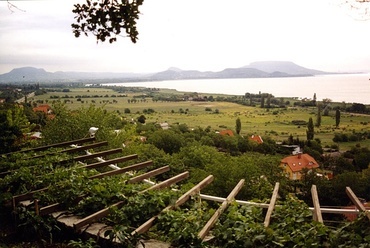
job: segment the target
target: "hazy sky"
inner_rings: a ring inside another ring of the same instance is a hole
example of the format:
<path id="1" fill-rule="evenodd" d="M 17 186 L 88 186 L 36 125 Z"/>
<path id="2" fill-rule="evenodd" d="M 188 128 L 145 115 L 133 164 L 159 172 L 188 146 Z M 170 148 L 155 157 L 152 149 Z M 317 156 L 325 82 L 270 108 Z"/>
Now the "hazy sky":
<path id="1" fill-rule="evenodd" d="M 370 71 L 370 20 L 359 20 L 354 17 L 358 12 L 353 12 L 346 6 L 340 5 L 341 0 L 182 0 L 145 0 L 138 23 L 139 39 L 136 44 L 131 43 L 130 38 L 120 37 L 114 44 L 104 43 L 97 43 L 94 36 L 75 38 L 70 27 L 75 18 L 72 12 L 73 4 L 82 0 L 46 0 L 42 1 L 10 1 L 21 10 L 14 9 L 10 10 L 6 1 L 0 1 L 0 73 L 5 73 L 14 68 L 29 66 L 46 69 L 48 71 L 150 72 L 162 71 L 170 67 L 216 71 L 229 67 L 241 67 L 255 61 L 276 60 L 291 61 L 308 68 L 337 72 L 342 71 Z"/>

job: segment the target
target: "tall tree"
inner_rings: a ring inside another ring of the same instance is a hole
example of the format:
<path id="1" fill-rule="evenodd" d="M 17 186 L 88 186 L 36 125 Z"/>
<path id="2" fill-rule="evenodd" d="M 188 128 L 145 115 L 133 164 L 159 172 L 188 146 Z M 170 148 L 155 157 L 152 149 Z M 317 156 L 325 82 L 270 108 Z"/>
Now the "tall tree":
<path id="1" fill-rule="evenodd" d="M 316 127 L 320 127 L 321 125 L 322 117 L 321 112 L 322 106 L 323 105 L 319 104 L 317 106 L 317 114 L 316 123 Z"/>
<path id="2" fill-rule="evenodd" d="M 261 95 L 261 108 L 264 108 L 265 106 L 265 99 L 264 95 Z"/>
<path id="3" fill-rule="evenodd" d="M 267 106 L 265 107 L 270 108 L 271 106 L 271 94 L 268 94 L 266 104 Z"/>
<path id="4" fill-rule="evenodd" d="M 236 119 L 236 132 L 239 136 L 241 129 L 241 121 L 239 117 Z"/>
<path id="5" fill-rule="evenodd" d="M 314 136 L 314 126 L 313 121 L 311 116 L 309 119 L 309 121 L 307 127 L 306 136 L 307 134 L 307 140 L 313 140 Z"/>
<path id="6" fill-rule="evenodd" d="M 339 108 L 338 110 L 337 108 L 335 118 L 336 122 L 336 126 L 338 129 L 340 122 L 341 114 Z"/>
<path id="7" fill-rule="evenodd" d="M 316 98 L 316 93 L 314 93 L 313 98 L 313 104 L 316 105 L 317 97 Z"/>

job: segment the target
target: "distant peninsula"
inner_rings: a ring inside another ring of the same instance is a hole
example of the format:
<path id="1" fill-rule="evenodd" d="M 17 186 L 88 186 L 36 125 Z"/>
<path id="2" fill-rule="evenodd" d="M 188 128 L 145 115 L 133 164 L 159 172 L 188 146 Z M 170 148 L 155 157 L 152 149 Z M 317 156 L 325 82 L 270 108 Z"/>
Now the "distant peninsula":
<path id="1" fill-rule="evenodd" d="M 7 73 L 0 74 L 0 83 L 69 83 L 73 82 L 92 83 L 134 82 L 155 81 L 177 80 L 196 79 L 210 79 L 233 78 L 263 78 L 286 77 L 300 77 L 330 74 L 334 73 L 305 68 L 289 61 L 262 61 L 251 63 L 245 66 L 237 68 L 225 68 L 224 70 L 215 72 L 209 71 L 187 70 L 182 70 L 178 68 L 172 67 L 164 71 L 153 73 L 136 73 L 82 72 L 48 72 L 42 68 L 28 67 L 16 68 Z"/>

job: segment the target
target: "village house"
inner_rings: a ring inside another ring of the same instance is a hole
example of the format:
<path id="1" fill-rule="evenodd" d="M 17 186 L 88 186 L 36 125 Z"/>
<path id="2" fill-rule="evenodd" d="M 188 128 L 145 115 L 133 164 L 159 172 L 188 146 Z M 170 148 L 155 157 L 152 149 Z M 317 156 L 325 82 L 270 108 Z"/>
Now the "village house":
<path id="1" fill-rule="evenodd" d="M 43 104 L 33 108 L 33 111 L 36 112 L 42 112 L 46 114 L 46 115 L 49 119 L 53 119 L 55 116 L 52 112 L 52 111 L 51 107 L 47 104 Z"/>
<path id="2" fill-rule="evenodd" d="M 288 156 L 281 160 L 280 166 L 282 167 L 287 176 L 290 180 L 300 180 L 302 175 L 302 170 L 305 169 L 311 170 L 314 169 L 319 168 L 319 164 L 316 162 L 314 158 L 307 154 L 298 153 L 297 155 Z"/>
<path id="3" fill-rule="evenodd" d="M 234 135 L 233 131 L 229 129 L 225 130 L 222 130 L 218 133 L 223 136 L 228 136 L 233 137 Z"/>
<path id="4" fill-rule="evenodd" d="M 252 135 L 249 139 L 258 143 L 258 144 L 262 144 L 263 142 L 263 140 L 261 136 L 259 135 Z"/>

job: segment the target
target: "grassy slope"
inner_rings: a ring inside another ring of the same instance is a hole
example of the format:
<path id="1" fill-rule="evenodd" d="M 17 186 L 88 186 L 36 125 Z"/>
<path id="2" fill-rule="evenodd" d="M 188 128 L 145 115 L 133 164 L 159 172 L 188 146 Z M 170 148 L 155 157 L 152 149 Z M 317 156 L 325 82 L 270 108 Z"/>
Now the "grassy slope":
<path id="1" fill-rule="evenodd" d="M 153 109 L 157 112 L 153 114 L 146 114 L 147 122 L 167 122 L 170 124 L 185 123 L 190 127 L 195 127 L 199 126 L 204 128 L 210 126 L 214 129 L 222 130 L 226 128 L 235 130 L 235 120 L 240 117 L 242 125 L 241 135 L 258 134 L 262 136 L 271 136 L 274 140 L 281 141 L 288 138 L 290 134 L 303 140 L 306 140 L 306 126 L 296 126 L 291 123 L 292 120 L 303 120 L 307 121 L 311 116 L 316 121 L 317 108 L 299 108 L 275 109 L 267 110 L 255 107 L 251 107 L 225 102 L 195 102 L 191 101 L 183 102 L 153 102 L 150 98 L 146 102 L 128 103 L 128 100 L 133 98 L 134 94 L 130 94 L 126 97 L 111 97 L 111 95 L 119 95 L 110 89 L 92 88 L 79 88 L 77 89 L 71 89 L 71 92 L 55 92 L 42 95 L 29 100 L 47 100 L 51 104 L 50 96 L 60 96 L 95 95 L 104 96 L 97 98 L 83 98 L 84 103 L 71 99 L 74 103 L 67 103 L 67 106 L 72 109 L 77 109 L 83 107 L 88 107 L 95 100 L 95 106 L 102 106 L 109 111 L 118 111 L 123 114 L 125 108 L 129 108 L 132 113 L 123 116 L 136 119 L 141 114 L 144 109 Z M 320 128 L 315 127 L 315 138 L 320 138 L 324 146 L 333 144 L 334 133 L 346 133 L 370 131 L 370 116 L 366 115 L 355 115 L 347 113 L 342 113 L 340 127 L 339 129 L 335 129 L 335 112 L 331 111 L 329 116 L 322 116 L 322 124 Z M 360 142 L 347 142 L 339 144 L 341 150 L 346 150 Z M 176 94 L 182 94 L 184 93 L 171 90 L 161 90 L 161 93 Z M 370 147 L 370 140 L 361 141 L 362 146 Z M 180 113 L 180 109 L 186 111 L 186 114 Z M 204 111 L 208 107 L 213 111 Z M 217 109 L 219 114 L 213 113 Z M 108 101 L 111 103 L 105 103 L 102 101 Z M 360 123 L 368 123 L 366 126 Z M 113 100 L 118 101 L 113 104 Z"/>

